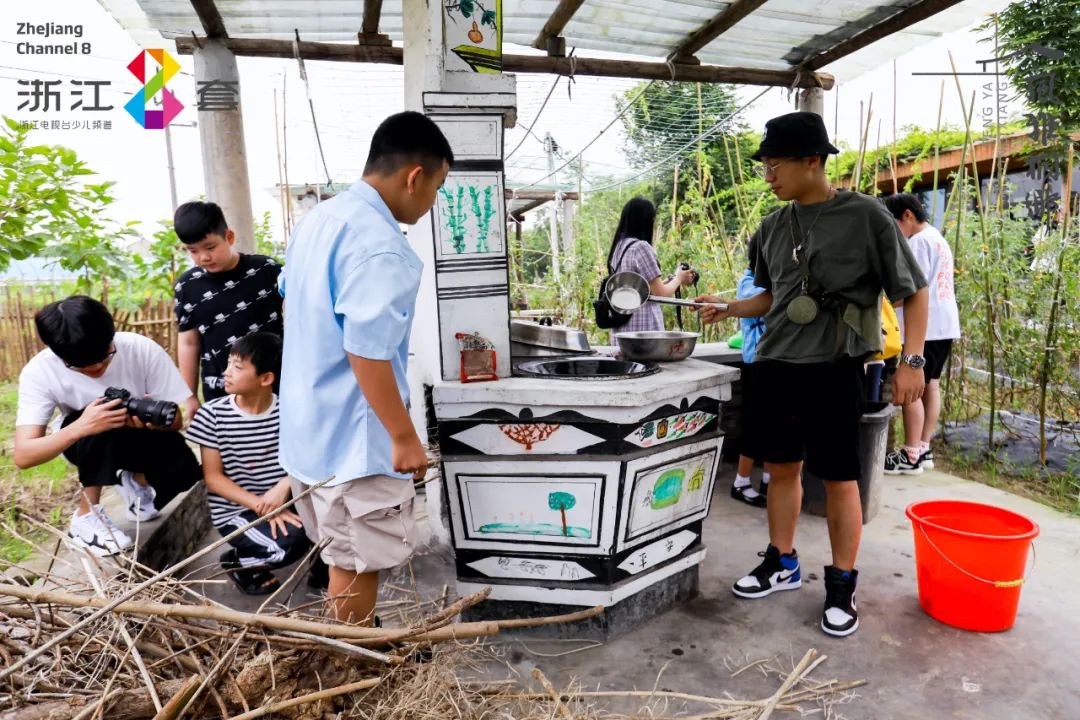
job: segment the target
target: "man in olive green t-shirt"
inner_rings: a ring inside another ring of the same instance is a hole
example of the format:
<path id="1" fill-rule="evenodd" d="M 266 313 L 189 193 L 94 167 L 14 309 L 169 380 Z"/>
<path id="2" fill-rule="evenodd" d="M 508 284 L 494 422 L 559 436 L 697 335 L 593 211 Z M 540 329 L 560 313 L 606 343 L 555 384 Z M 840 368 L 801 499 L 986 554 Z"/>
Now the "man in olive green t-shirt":
<path id="1" fill-rule="evenodd" d="M 801 587 L 801 572 L 793 541 L 801 504 L 803 461 L 810 473 L 825 480 L 832 564 L 825 568 L 826 597 L 820 628 L 830 636 L 848 636 L 859 628 L 854 594 L 858 573 L 855 568 L 862 524 L 860 494 L 859 425 L 862 412 L 863 362 L 881 348 L 880 306 L 882 293 L 892 301 L 904 300 L 907 337 L 902 361 L 894 379 L 894 403 L 901 405 L 918 399 L 923 389 L 922 356 L 927 317 L 927 282 L 890 214 L 877 199 L 831 187 L 823 168 L 828 155 L 835 153 L 820 115 L 800 111 L 771 119 L 754 158 L 775 196 L 790 203 L 766 217 L 754 235 L 754 284 L 766 290 L 755 297 L 728 301 L 705 295 L 699 301 L 727 302 L 727 309 L 702 308 L 702 321 L 764 316 L 766 330 L 759 343 L 749 391 L 755 399 L 744 429 L 747 455 L 764 460 L 771 477 L 767 506 L 770 539 L 761 564 L 733 585 L 734 594 L 748 599 Z"/>

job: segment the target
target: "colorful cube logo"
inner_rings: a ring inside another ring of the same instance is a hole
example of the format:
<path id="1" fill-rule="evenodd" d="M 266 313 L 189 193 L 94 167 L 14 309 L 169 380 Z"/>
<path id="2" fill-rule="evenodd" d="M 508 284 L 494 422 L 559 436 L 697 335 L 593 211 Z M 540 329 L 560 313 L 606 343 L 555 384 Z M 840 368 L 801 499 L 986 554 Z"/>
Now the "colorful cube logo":
<path id="1" fill-rule="evenodd" d="M 127 67 L 132 74 L 144 85 L 125 105 L 125 108 L 136 121 L 146 129 L 163 129 L 177 116 L 184 107 L 175 96 L 165 86 L 180 70 L 179 63 L 164 50 L 159 48 L 142 50 Z M 155 99 L 160 93 L 160 100 Z M 160 102 L 160 109 L 155 108 Z"/>

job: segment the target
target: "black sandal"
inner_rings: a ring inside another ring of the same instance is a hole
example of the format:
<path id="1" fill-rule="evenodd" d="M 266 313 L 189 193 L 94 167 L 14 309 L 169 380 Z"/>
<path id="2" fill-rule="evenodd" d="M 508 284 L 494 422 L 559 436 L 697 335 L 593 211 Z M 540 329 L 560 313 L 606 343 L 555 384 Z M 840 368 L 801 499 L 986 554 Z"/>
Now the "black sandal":
<path id="1" fill-rule="evenodd" d="M 733 485 L 731 489 L 731 497 L 742 502 L 755 507 L 764 508 L 767 504 L 767 498 L 764 493 L 760 493 L 755 497 L 748 496 L 745 491 L 752 489 L 752 485 L 742 486 L 737 486 Z"/>
<path id="2" fill-rule="evenodd" d="M 268 595 L 278 589 L 281 584 L 278 578 L 270 571 L 264 568 L 259 568 L 250 570 L 235 570 L 228 573 L 229 577 L 235 582 L 241 592 L 247 595 L 256 596 Z"/>
<path id="3" fill-rule="evenodd" d="M 258 596 L 270 594 L 280 587 L 280 582 L 276 576 L 266 568 L 258 567 L 243 570 L 234 547 L 221 554 L 219 559 L 222 566 L 241 592 L 247 595 Z"/>

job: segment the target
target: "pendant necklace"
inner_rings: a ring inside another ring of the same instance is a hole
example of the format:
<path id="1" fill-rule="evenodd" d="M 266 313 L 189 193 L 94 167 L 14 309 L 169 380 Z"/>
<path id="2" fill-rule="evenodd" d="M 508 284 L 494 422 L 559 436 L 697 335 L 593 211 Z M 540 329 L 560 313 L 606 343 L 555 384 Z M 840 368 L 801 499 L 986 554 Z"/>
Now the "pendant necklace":
<path id="1" fill-rule="evenodd" d="M 800 295 L 792 299 L 787 306 L 786 313 L 789 319 L 796 324 L 805 325 L 812 323 L 819 314 L 819 302 L 809 294 L 808 283 L 810 275 L 809 270 L 809 260 L 807 256 L 803 271 Z M 818 211 L 804 235 L 797 217 L 797 210 L 793 205 L 789 224 L 792 240 L 792 259 L 797 266 L 802 264 L 800 253 L 809 241 L 814 226 L 821 215 L 824 209 L 819 207 Z M 835 197 L 836 190 L 830 185 L 827 201 Z M 800 226 L 797 236 L 795 226 Z"/>

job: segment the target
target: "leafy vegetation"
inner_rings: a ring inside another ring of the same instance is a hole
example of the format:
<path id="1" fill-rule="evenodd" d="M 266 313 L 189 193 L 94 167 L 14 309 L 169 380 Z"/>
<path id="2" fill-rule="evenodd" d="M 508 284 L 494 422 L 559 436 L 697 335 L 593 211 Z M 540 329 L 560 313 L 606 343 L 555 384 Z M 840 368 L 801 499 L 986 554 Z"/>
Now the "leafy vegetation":
<path id="1" fill-rule="evenodd" d="M 987 20 L 981 28 L 990 44 L 996 28 L 999 53 L 1009 80 L 1027 99 L 1027 103 L 1036 111 L 1044 111 L 1060 122 L 1063 130 L 1080 128 L 1080 49 L 1080 4 L 1075 0 L 1021 0 L 1009 4 L 1001 13 Z M 1053 83 L 1047 84 L 1049 75 L 1053 75 Z"/>
<path id="2" fill-rule="evenodd" d="M 970 467 L 1012 473 L 1015 480 L 1043 499 L 1070 510 L 1080 510 L 1077 494 L 1080 469 L 1017 468 L 1001 461 L 996 451 L 1003 413 L 1035 418 L 1033 434 L 1045 466 L 1048 437 L 1057 431 L 1068 433 L 1080 419 L 1080 238 L 1075 220 L 1054 221 L 1049 231 L 1039 229 L 1041 219 L 1031 220 L 1022 204 L 1008 205 L 1011 189 L 998 164 L 994 177 L 974 178 L 969 151 L 980 135 L 966 128 L 906 128 L 897 142 L 872 150 L 848 149 L 829 163 L 828 172 L 840 186 L 852 187 L 857 173 L 860 189 L 877 194 L 873 181 L 877 171 L 888 168 L 894 153 L 898 161 L 918 160 L 963 147 L 964 167 L 950 178 L 938 177 L 938 186 L 949 189 L 943 231 L 954 250 L 957 271 L 956 288 L 964 337 L 955 347 L 952 365 L 944 382 L 945 406 L 942 422 L 990 420 L 982 461 L 964 460 Z M 672 274 L 680 261 L 688 262 L 701 272 L 700 291 L 730 295 L 745 267 L 745 241 L 764 215 L 780 205 L 764 183 L 751 172 L 749 157 L 760 137 L 736 127 L 697 144 L 683 140 L 687 126 L 695 130 L 709 125 L 678 111 L 665 116 L 683 129 L 658 127 L 664 116 L 650 113 L 669 97 L 691 98 L 697 108 L 694 86 L 685 83 L 676 96 L 668 87 L 642 93 L 644 107 L 626 115 L 631 142 L 642 143 L 627 154 L 646 169 L 649 158 L 681 143 L 687 151 L 665 171 L 648 172 L 643 180 L 586 195 L 574 218 L 574 242 L 561 253 L 562 276 L 553 283 L 546 211 L 510 245 L 515 303 L 545 310 L 588 332 L 594 342 L 607 343 L 609 335 L 594 328 L 591 306 L 601 279 L 607 273 L 606 258 L 623 204 L 637 194 L 654 200 L 659 208 L 654 240 L 663 273 Z M 738 329 L 730 323 L 704 328 L 702 341 L 725 340 Z M 1024 132 L 1024 120 L 984 130 L 983 137 Z M 989 198 L 976 191 L 977 180 L 994 188 Z M 688 329 L 698 330 L 696 316 L 682 317 Z M 672 308 L 664 308 L 668 328 L 676 323 Z M 1061 142 L 1063 157 L 1072 148 Z"/>
<path id="3" fill-rule="evenodd" d="M 124 276 L 124 245 L 137 237 L 130 223 L 123 225 L 109 219 L 107 209 L 114 201 L 111 191 L 112 183 L 91 183 L 86 181 L 94 174 L 72 150 L 61 146 L 29 144 L 29 130 L 10 118 L 3 117 L 0 126 L 0 157 L 3 161 L 3 169 L 0 173 L 0 270 L 6 269 L 12 259 L 24 259 L 35 256 L 48 258 L 66 270 L 78 273 L 78 289 L 89 290 L 101 276 Z"/>
<path id="4" fill-rule="evenodd" d="M 75 508 L 72 499 L 77 482 L 69 464 L 61 457 L 29 470 L 19 470 L 13 463 L 12 452 L 18 389 L 14 384 L 0 385 L 0 499 L 0 568 L 9 563 L 21 563 L 33 550 L 32 544 L 46 539 L 44 531 L 37 530 L 25 521 L 24 514 L 28 512 L 41 516 L 58 528 L 67 523 L 67 514 Z"/>

